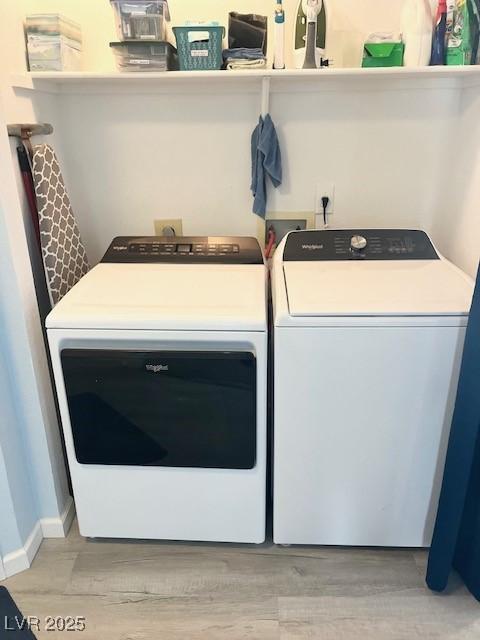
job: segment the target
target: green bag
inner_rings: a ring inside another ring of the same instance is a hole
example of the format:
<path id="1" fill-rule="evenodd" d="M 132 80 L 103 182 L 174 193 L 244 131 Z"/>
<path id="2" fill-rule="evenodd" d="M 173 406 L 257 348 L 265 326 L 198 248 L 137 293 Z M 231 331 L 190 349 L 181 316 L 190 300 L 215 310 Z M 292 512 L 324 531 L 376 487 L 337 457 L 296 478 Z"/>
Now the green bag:
<path id="1" fill-rule="evenodd" d="M 366 68 L 385 67 L 399 67 L 403 66 L 404 48 L 404 44 L 401 42 L 390 42 L 386 43 L 365 43 L 362 67 Z"/>
<path id="2" fill-rule="evenodd" d="M 480 20 L 478 8 L 475 0 L 456 0 L 453 16 L 453 23 L 451 32 L 448 36 L 447 53 L 447 65 L 468 65 L 477 63 L 477 56 Z"/>

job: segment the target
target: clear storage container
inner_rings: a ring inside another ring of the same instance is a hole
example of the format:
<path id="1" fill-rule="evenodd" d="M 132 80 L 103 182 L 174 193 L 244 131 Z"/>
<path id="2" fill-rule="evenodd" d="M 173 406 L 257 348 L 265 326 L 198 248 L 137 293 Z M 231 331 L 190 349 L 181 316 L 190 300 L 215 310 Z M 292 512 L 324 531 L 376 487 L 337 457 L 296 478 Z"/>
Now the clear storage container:
<path id="1" fill-rule="evenodd" d="M 29 69 L 31 71 L 81 71 L 82 67 L 82 50 L 77 46 L 71 46 L 71 41 L 61 36 L 55 36 L 49 37 L 32 35 L 27 37 L 27 46 Z"/>
<path id="2" fill-rule="evenodd" d="M 177 55 L 175 48 L 170 43 L 163 42 L 125 41 L 127 42 L 111 42 L 110 46 L 115 55 L 117 64 L 119 71 L 125 72 L 138 71 L 153 71 L 158 72 L 163 71 L 174 70 L 178 68 Z"/>
<path id="3" fill-rule="evenodd" d="M 119 40 L 143 40 L 162 41 L 166 39 L 166 21 L 170 19 L 167 0 L 110 0 L 115 16 L 117 35 Z"/>
<path id="4" fill-rule="evenodd" d="M 59 14 L 34 14 L 26 16 L 25 28 L 29 66 L 30 71 L 80 71 L 82 64 L 82 39 L 80 25 Z"/>

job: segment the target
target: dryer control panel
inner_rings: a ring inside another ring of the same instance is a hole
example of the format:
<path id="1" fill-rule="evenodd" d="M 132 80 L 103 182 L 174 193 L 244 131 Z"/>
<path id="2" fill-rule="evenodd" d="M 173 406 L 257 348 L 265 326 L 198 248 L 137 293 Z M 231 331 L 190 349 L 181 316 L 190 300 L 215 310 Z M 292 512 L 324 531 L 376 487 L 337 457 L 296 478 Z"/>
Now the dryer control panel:
<path id="1" fill-rule="evenodd" d="M 245 237 L 179 237 L 147 236 L 145 237 L 118 237 L 114 239 L 102 260 L 103 263 L 161 263 L 184 264 L 264 264 L 262 251 L 258 242 L 255 238 Z"/>
<path id="2" fill-rule="evenodd" d="M 417 230 L 391 229 L 353 229 L 349 230 L 320 230 L 295 232 L 288 235 L 283 256 L 284 261 L 325 261 L 356 260 L 435 260 L 440 259 L 428 236 L 425 232 Z"/>

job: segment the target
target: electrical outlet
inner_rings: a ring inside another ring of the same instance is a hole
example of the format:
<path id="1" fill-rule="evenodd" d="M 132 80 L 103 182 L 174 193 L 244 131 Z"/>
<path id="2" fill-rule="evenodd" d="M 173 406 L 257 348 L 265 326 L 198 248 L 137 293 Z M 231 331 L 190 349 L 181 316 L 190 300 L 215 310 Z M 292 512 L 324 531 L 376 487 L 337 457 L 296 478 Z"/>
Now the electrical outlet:
<path id="1" fill-rule="evenodd" d="M 155 235 L 160 236 L 170 236 L 168 235 L 183 236 L 183 228 L 182 219 L 162 219 L 160 220 L 155 220 L 154 223 Z"/>
<path id="2" fill-rule="evenodd" d="M 327 208 L 327 212 L 328 216 L 333 215 L 335 206 L 335 186 L 333 183 L 323 182 L 319 182 L 316 187 L 315 206 L 315 214 L 323 216 L 323 208 L 322 199 L 325 195 L 329 198 L 329 202 Z"/>
<path id="3" fill-rule="evenodd" d="M 307 227 L 307 219 L 277 219 L 267 218 L 265 222 L 265 243 L 267 244 L 269 239 L 268 236 L 270 229 L 273 229 L 275 233 L 275 244 L 278 245 L 285 235 L 291 231 L 296 230 L 305 230 Z"/>

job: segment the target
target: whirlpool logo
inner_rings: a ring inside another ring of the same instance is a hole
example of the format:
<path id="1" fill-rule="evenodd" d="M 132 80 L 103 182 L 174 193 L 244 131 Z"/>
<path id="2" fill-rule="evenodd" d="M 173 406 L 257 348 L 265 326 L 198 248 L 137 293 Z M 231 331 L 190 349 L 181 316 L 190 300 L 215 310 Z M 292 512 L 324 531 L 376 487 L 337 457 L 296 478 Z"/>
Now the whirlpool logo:
<path id="1" fill-rule="evenodd" d="M 325 247 L 324 246 L 323 244 L 303 244 L 302 247 L 303 250 L 310 250 L 308 251 L 317 250 L 321 250 Z"/>
<path id="2" fill-rule="evenodd" d="M 146 366 L 146 370 L 154 373 L 165 372 L 169 370 L 169 365 L 167 364 L 147 364 Z"/>

